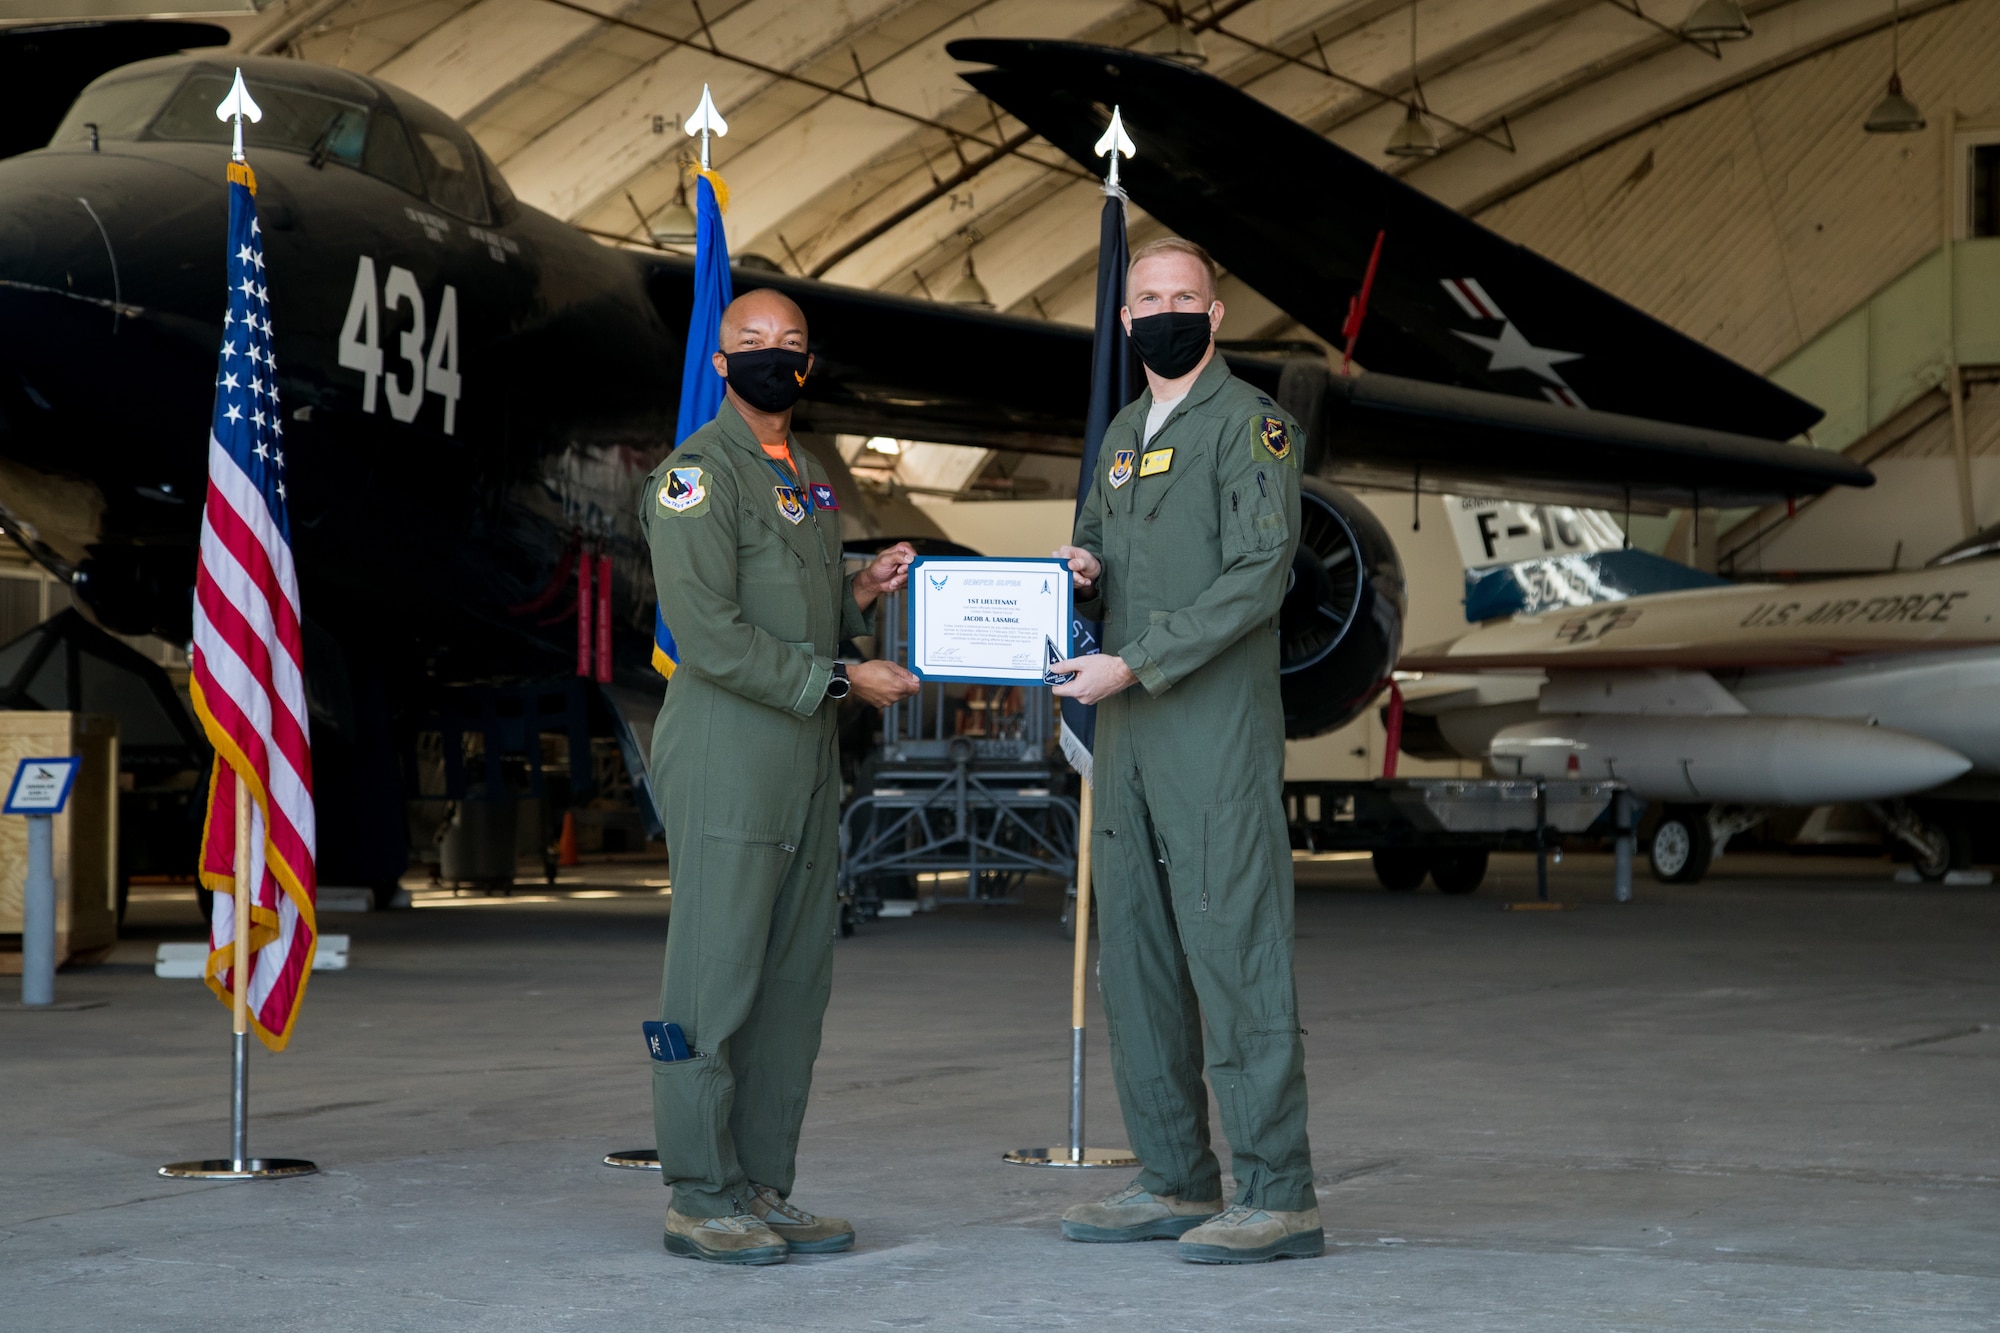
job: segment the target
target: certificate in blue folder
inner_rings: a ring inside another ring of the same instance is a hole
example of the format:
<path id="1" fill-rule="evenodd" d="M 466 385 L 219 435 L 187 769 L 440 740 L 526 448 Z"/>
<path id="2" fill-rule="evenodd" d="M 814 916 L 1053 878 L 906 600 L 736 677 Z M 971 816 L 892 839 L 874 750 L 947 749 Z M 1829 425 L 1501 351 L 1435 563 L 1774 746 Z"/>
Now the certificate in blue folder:
<path id="1" fill-rule="evenodd" d="M 1066 562 L 1056 559 L 921 557 L 910 566 L 911 668 L 922 680 L 1046 686 L 1067 678 L 1050 672 L 1050 664 L 1069 657 L 1072 610 L 1071 577 Z"/>

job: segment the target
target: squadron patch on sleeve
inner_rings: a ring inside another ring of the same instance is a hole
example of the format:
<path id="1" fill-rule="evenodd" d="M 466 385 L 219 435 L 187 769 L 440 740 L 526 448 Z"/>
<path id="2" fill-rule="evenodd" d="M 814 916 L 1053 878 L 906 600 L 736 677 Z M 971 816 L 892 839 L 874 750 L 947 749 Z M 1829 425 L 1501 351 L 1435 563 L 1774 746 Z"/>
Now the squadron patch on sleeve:
<path id="1" fill-rule="evenodd" d="M 1260 432 L 1260 441 L 1274 458 L 1281 460 L 1288 458 L 1291 452 L 1292 445 L 1286 425 L 1281 418 L 1265 414 L 1261 419 Z"/>
<path id="2" fill-rule="evenodd" d="M 703 478 L 703 470 L 699 467 L 672 468 L 658 491 L 658 502 L 662 508 L 671 512 L 684 514 L 702 504 L 709 497 Z"/>
<path id="3" fill-rule="evenodd" d="M 1137 451 L 1130 449 L 1122 449 L 1114 452 L 1112 464 L 1107 475 L 1107 482 L 1114 489 L 1119 488 L 1132 479 Z"/>
<path id="4" fill-rule="evenodd" d="M 786 520 L 795 525 L 799 524 L 807 515 L 808 511 L 801 499 L 797 488 L 790 485 L 773 486 L 778 511 Z"/>

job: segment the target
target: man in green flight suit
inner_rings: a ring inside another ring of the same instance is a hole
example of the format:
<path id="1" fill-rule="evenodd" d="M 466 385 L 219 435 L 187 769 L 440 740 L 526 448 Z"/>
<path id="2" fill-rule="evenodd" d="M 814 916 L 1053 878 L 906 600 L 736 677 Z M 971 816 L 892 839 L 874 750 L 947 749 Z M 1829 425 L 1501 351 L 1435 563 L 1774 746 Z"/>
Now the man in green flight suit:
<path id="1" fill-rule="evenodd" d="M 1149 389 L 1111 421 L 1072 544 L 1056 550 L 1072 569 L 1080 615 L 1103 620 L 1106 651 L 1056 665 L 1075 677 L 1054 692 L 1100 706 L 1094 745 L 1101 980 L 1121 1109 L 1142 1173 L 1123 1191 L 1064 1213 L 1062 1234 L 1077 1241 L 1179 1240 L 1180 1257 L 1199 1263 L 1243 1263 L 1324 1253 L 1306 1128 L 1307 1102 L 1293 972 L 1293 877 L 1282 793 L 1284 726 L 1280 696 L 1278 616 L 1299 534 L 1301 433 L 1289 414 L 1252 386 L 1231 376 L 1212 343 L 1223 316 L 1212 260 L 1197 245 L 1169 237 L 1138 248 L 1129 263 L 1124 320 L 1145 367 Z M 1203 1056 L 1232 1150 L 1233 1206 L 1223 1208 L 1219 1163 L 1209 1144 Z"/>
<path id="2" fill-rule="evenodd" d="M 900 543 L 851 576 L 843 574 L 839 500 L 825 473 L 790 436 L 791 412 L 811 370 L 803 312 L 781 293 L 764 288 L 738 297 L 723 314 L 715 369 L 727 379 L 726 398 L 713 421 L 688 437 L 647 479 L 641 502 L 661 609 L 680 651 L 652 743 L 651 772 L 671 859 L 673 897 L 660 1014 L 684 1033 L 688 1058 L 653 1060 L 656 1133 L 663 1178 L 673 1192 L 663 1242 L 671 1253 L 724 1263 L 761 1264 L 851 1247 L 855 1235 L 846 1221 L 815 1216 L 790 1203 L 796 1151 L 829 992 L 836 928 L 837 823 L 841 796 L 834 702 L 849 693 L 878 708 L 917 692 L 917 678 L 894 662 L 868 660 L 849 669 L 834 659 L 841 640 L 869 633 L 868 611 L 881 594 L 903 586 L 914 551 Z"/>

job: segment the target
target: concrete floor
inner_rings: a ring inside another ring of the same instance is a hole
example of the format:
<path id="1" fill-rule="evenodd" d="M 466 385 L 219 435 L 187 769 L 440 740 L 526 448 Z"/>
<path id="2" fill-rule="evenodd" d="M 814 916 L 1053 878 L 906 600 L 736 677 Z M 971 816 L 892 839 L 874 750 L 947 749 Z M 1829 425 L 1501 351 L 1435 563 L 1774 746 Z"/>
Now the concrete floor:
<path id="1" fill-rule="evenodd" d="M 233 1314 L 284 1330 L 998 1329 L 1736 1330 L 2000 1329 L 2000 889 L 1893 886 L 1882 863 L 1725 861 L 1726 878 L 1671 891 L 1642 880 L 1638 904 L 1610 904 L 1605 861 L 1573 856 L 1554 882 L 1580 910 L 1536 915 L 1497 910 L 1532 893 L 1526 862 L 1510 861 L 1477 898 L 1384 895 L 1353 861 L 1301 866 L 1298 961 L 1328 1257 L 1238 1270 L 1179 1265 L 1170 1246 L 1088 1247 L 1059 1240 L 1053 1218 L 1066 1203 L 1123 1185 L 1125 1173 L 1034 1171 L 1002 1165 L 1001 1150 L 1064 1137 L 1069 951 L 1048 910 L 956 910 L 875 925 L 843 943 L 796 1194 L 802 1204 L 856 1221 L 858 1251 L 756 1271 L 717 1270 L 662 1253 L 658 1177 L 598 1166 L 601 1152 L 650 1143 L 646 1066 L 637 1027 L 652 1007 L 666 902 L 628 867 L 580 876 L 631 885 L 328 919 L 353 937 L 351 970 L 315 977 L 291 1052 L 253 1058 L 253 1152 L 316 1158 L 321 1176 L 245 1186 L 169 1183 L 153 1167 L 226 1150 L 227 1014 L 197 982 L 155 980 L 145 963 L 156 940 L 198 938 L 197 918 L 177 899 L 135 903 L 122 962 L 61 976 L 58 998 L 109 1000 L 97 1010 L 0 1018 L 0 1329 L 210 1329 Z M 1092 1052 L 1092 1142 L 1122 1144 L 1099 1026 Z"/>

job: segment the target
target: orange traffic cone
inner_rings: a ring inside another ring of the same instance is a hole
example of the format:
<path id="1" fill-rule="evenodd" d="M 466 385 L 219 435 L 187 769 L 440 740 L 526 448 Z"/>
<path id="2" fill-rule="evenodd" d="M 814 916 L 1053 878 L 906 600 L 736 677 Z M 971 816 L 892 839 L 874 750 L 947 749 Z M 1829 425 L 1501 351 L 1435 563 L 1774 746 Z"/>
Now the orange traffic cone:
<path id="1" fill-rule="evenodd" d="M 567 809 L 564 814 L 558 845 L 558 865 L 566 867 L 579 865 L 579 859 L 574 812 Z"/>

